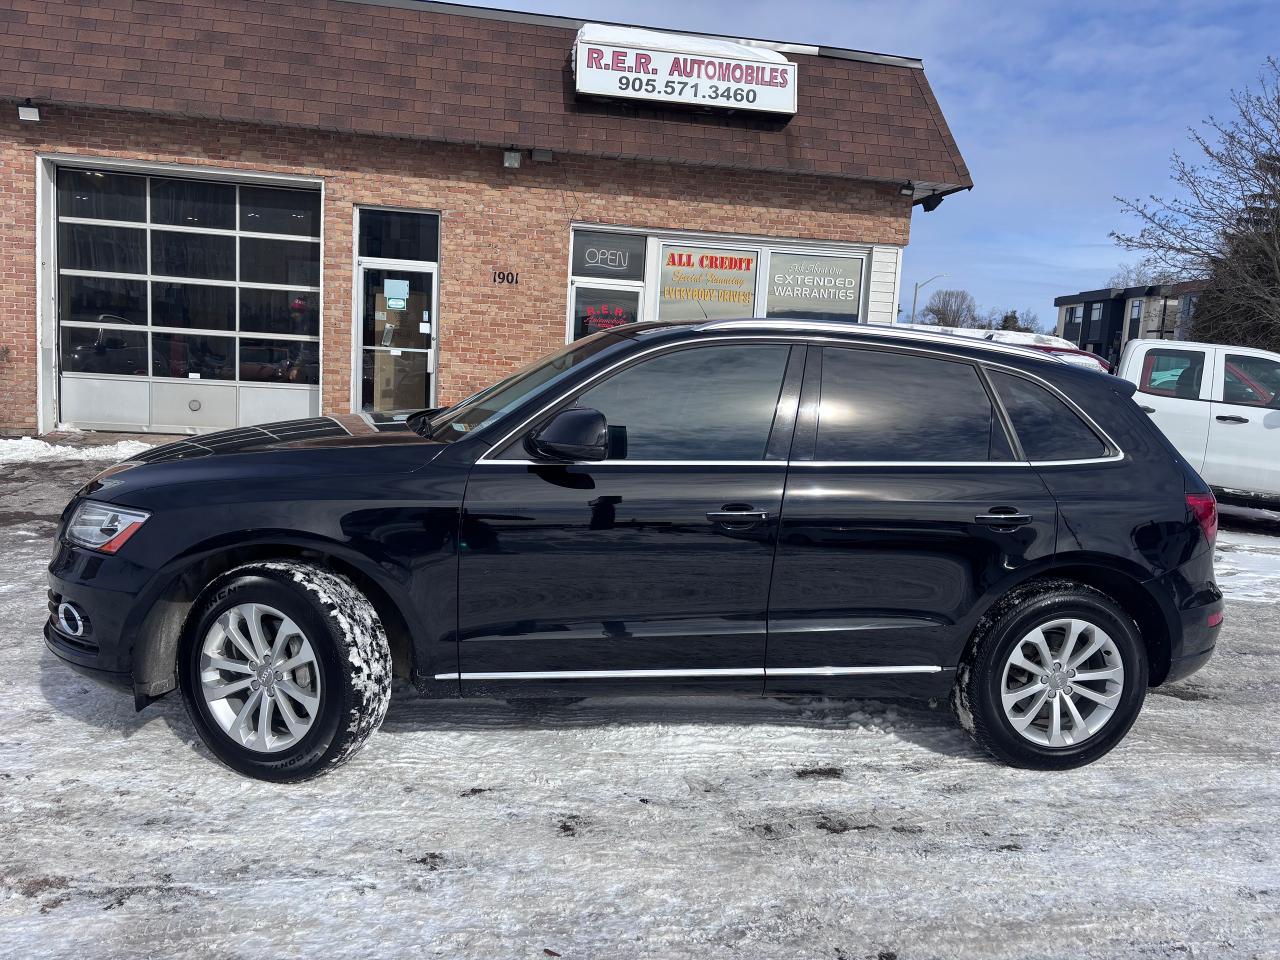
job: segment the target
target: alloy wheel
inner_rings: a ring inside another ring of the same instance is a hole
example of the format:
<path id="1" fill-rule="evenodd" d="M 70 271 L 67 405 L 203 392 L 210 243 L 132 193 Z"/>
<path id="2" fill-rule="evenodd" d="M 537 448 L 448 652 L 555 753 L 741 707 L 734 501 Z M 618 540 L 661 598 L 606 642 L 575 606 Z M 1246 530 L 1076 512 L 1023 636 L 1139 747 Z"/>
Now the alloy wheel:
<path id="1" fill-rule="evenodd" d="M 226 735 L 245 748 L 262 753 L 277 753 L 298 743 L 314 725 L 320 707 L 321 687 L 319 667 L 312 646 L 300 628 L 278 609 L 259 603 L 243 603 L 224 610 L 207 632 L 200 651 L 199 674 L 201 693 L 214 719 Z"/>
<path id="2" fill-rule="evenodd" d="M 1013 647 L 1005 662 L 1001 683 L 1002 706 L 1007 720 L 1022 737 L 1044 747 L 1067 747 L 1082 743 L 1103 728 L 1114 714 L 1124 688 L 1124 664 L 1114 640 L 1097 625 L 1083 619 L 1071 618 L 1047 621 L 1023 636 Z"/>

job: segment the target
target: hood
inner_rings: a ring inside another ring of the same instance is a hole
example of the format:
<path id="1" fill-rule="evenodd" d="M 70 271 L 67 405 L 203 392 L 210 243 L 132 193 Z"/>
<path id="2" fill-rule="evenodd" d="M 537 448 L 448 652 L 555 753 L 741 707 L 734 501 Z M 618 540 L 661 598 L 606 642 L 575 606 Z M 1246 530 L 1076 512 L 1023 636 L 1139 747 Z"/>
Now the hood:
<path id="1" fill-rule="evenodd" d="M 370 474 L 400 474 L 412 472 L 432 461 L 447 445 L 426 439 L 408 428 L 404 414 L 397 416 L 375 415 L 330 416 L 246 427 L 188 438 L 150 449 L 101 472 L 80 490 L 78 495 L 147 508 L 146 500 L 164 488 L 196 483 L 246 485 L 259 489 L 264 482 L 276 485 L 303 483 L 321 478 Z"/>
<path id="2" fill-rule="evenodd" d="M 280 422 L 232 429 L 176 441 L 140 453 L 124 462 L 153 464 L 223 455 L 270 451 L 302 450 L 326 448 L 363 448 L 405 444 L 428 444 L 427 440 L 408 428 L 405 414 L 351 414 Z"/>

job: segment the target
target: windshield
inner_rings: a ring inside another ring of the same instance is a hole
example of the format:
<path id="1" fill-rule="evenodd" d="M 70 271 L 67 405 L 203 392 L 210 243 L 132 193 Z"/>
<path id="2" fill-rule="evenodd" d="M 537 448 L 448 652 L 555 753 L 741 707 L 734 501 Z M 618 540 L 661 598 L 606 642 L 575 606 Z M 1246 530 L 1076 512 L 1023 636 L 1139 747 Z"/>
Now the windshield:
<path id="1" fill-rule="evenodd" d="M 450 441 L 487 426 L 531 396 L 558 382 L 575 367 L 621 340 L 622 336 L 613 331 L 604 331 L 570 344 L 556 353 L 541 359 L 436 415 L 420 431 L 431 440 Z"/>

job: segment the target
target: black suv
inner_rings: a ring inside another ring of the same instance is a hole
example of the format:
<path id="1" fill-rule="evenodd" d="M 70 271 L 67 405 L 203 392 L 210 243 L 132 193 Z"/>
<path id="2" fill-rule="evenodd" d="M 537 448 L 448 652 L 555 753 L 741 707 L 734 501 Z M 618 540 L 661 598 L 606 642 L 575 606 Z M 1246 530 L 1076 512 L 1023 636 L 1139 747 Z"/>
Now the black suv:
<path id="1" fill-rule="evenodd" d="M 1210 658 L 1223 615 L 1212 564 L 1217 508 L 1208 488 L 1131 400 L 1132 384 L 1016 347 L 929 333 L 806 321 L 743 320 L 630 326 L 587 337 L 450 409 L 417 413 L 394 425 L 343 415 L 235 430 L 162 446 L 102 472 L 66 507 L 51 568 L 47 645 L 68 664 L 133 692 L 138 707 L 177 687 L 210 751 L 238 771 L 270 780 L 304 780 L 348 758 L 383 719 L 393 674 L 408 676 L 426 696 L 521 698 L 664 692 L 950 698 L 960 721 L 990 753 L 1013 765 L 1067 769 L 1108 752 L 1134 723 L 1148 687 L 1187 676 Z"/>

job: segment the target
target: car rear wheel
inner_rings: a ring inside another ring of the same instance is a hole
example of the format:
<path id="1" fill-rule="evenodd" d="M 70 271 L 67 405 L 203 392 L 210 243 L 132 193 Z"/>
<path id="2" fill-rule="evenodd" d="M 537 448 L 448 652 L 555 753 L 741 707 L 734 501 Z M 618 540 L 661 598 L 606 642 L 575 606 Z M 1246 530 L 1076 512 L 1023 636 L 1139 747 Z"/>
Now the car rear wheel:
<path id="1" fill-rule="evenodd" d="M 1087 764 L 1106 754 L 1125 736 L 1141 709 L 1148 681 L 1146 652 L 1134 623 L 1116 603 L 1098 590 L 1073 582 L 1032 583 L 1009 594 L 982 622 L 959 669 L 952 700 L 960 721 L 986 751 L 1010 765 L 1041 769 L 1066 769 Z"/>
<path id="2" fill-rule="evenodd" d="M 387 640 L 376 611 L 350 580 L 317 565 L 295 561 L 265 561 L 238 567 L 211 584 L 193 609 L 180 651 L 179 678 L 185 703 L 201 738 L 217 757 L 236 771 L 265 780 L 292 782 L 313 777 L 348 760 L 382 722 L 390 697 L 391 661 Z"/>

